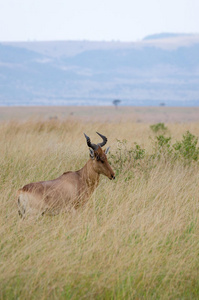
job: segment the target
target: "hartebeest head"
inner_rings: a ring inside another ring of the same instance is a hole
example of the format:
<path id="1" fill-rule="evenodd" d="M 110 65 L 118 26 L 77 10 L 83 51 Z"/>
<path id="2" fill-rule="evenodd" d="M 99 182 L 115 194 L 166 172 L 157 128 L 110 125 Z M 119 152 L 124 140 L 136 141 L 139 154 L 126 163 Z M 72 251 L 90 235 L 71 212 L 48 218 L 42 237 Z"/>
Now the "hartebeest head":
<path id="1" fill-rule="evenodd" d="M 106 154 L 108 153 L 109 149 L 103 150 L 102 148 L 107 142 L 107 138 L 101 134 L 97 132 L 97 134 L 101 137 L 103 141 L 101 143 L 95 144 L 91 143 L 90 138 L 85 134 L 84 134 L 86 138 L 90 153 L 90 156 L 93 161 L 93 167 L 96 173 L 97 172 L 98 174 L 102 174 L 106 176 L 110 179 L 115 179 L 115 175 L 111 167 L 108 162 Z"/>

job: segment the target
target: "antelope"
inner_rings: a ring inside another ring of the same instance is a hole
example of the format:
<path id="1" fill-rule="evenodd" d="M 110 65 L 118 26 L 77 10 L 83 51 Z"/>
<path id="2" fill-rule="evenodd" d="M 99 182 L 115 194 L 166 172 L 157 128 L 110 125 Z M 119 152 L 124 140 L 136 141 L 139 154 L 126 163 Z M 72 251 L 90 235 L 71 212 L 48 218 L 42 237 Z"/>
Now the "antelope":
<path id="1" fill-rule="evenodd" d="M 110 180 L 115 179 L 115 175 L 111 167 L 108 162 L 106 154 L 108 153 L 109 148 L 103 151 L 102 147 L 107 143 L 107 138 L 98 132 L 96 133 L 101 137 L 103 141 L 97 144 L 93 144 L 88 136 L 84 133 L 90 153 L 90 158 L 84 166 L 84 167 L 76 171 L 69 171 L 64 173 L 59 177 L 53 180 L 36 182 L 27 184 L 17 191 L 18 199 L 17 204 L 20 217 L 25 218 L 26 215 L 42 215 L 46 214 L 51 215 L 55 215 L 63 211 L 67 211 L 72 208 L 78 209 L 77 208 L 88 200 L 98 185 L 100 174 L 107 176 Z"/>

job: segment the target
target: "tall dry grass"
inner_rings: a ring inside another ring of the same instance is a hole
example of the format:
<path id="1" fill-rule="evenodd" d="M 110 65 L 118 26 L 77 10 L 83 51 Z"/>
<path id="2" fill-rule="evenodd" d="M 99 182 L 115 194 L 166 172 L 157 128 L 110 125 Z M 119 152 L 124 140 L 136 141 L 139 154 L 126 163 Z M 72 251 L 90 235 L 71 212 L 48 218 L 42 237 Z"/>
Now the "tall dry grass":
<path id="1" fill-rule="evenodd" d="M 127 139 L 129 148 L 137 141 L 148 153 L 152 152 L 152 142 L 154 135 L 147 124 L 124 123 L 117 124 L 99 123 L 92 124 L 52 121 L 46 122 L 4 123 L 0 125 L 0 189 L 1 196 L 0 213 L 1 256 L 0 263 L 0 299 L 199 299 L 199 185 L 199 167 L 197 162 L 190 165 L 184 165 L 179 160 L 172 164 L 170 160 L 161 159 L 156 161 L 153 167 L 149 167 L 143 160 L 141 170 L 135 168 L 133 176 L 126 178 L 124 169 L 114 182 L 102 177 L 98 188 L 87 204 L 74 212 L 53 217 L 45 217 L 34 220 L 21 220 L 17 214 L 15 190 L 30 182 L 55 178 L 65 171 L 81 168 L 86 162 L 89 155 L 83 132 L 89 135 L 93 142 L 98 142 L 97 130 L 108 137 L 112 154 L 116 153 L 119 140 Z M 179 138 L 188 130 L 199 137 L 199 124 L 168 124 L 169 131 L 174 140 Z"/>

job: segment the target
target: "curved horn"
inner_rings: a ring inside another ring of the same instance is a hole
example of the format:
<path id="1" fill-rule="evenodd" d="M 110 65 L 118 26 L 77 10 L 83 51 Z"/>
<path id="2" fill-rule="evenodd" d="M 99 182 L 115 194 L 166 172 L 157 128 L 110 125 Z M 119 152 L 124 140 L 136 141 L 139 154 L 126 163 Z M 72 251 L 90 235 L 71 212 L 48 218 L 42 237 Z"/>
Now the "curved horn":
<path id="1" fill-rule="evenodd" d="M 88 147 L 92 148 L 95 152 L 96 149 L 97 151 L 98 145 L 94 144 L 92 144 L 89 137 L 84 133 L 85 137 L 86 138 Z"/>
<path id="2" fill-rule="evenodd" d="M 103 142 L 97 144 L 98 146 L 103 147 L 107 142 L 107 138 L 101 134 L 100 133 L 96 132 L 103 140 Z"/>

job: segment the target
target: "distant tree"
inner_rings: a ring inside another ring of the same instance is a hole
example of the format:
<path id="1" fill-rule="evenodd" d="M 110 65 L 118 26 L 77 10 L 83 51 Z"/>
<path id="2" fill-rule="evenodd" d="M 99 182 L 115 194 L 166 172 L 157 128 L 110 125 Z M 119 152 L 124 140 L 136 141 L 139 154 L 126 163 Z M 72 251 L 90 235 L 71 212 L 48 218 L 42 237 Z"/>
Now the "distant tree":
<path id="1" fill-rule="evenodd" d="M 165 106 L 165 103 L 163 102 L 158 105 L 162 106 Z"/>
<path id="2" fill-rule="evenodd" d="M 116 110 L 118 106 L 121 101 L 122 100 L 116 99 L 114 100 L 113 100 L 112 104 L 113 102 L 113 104 L 116 108 Z"/>

